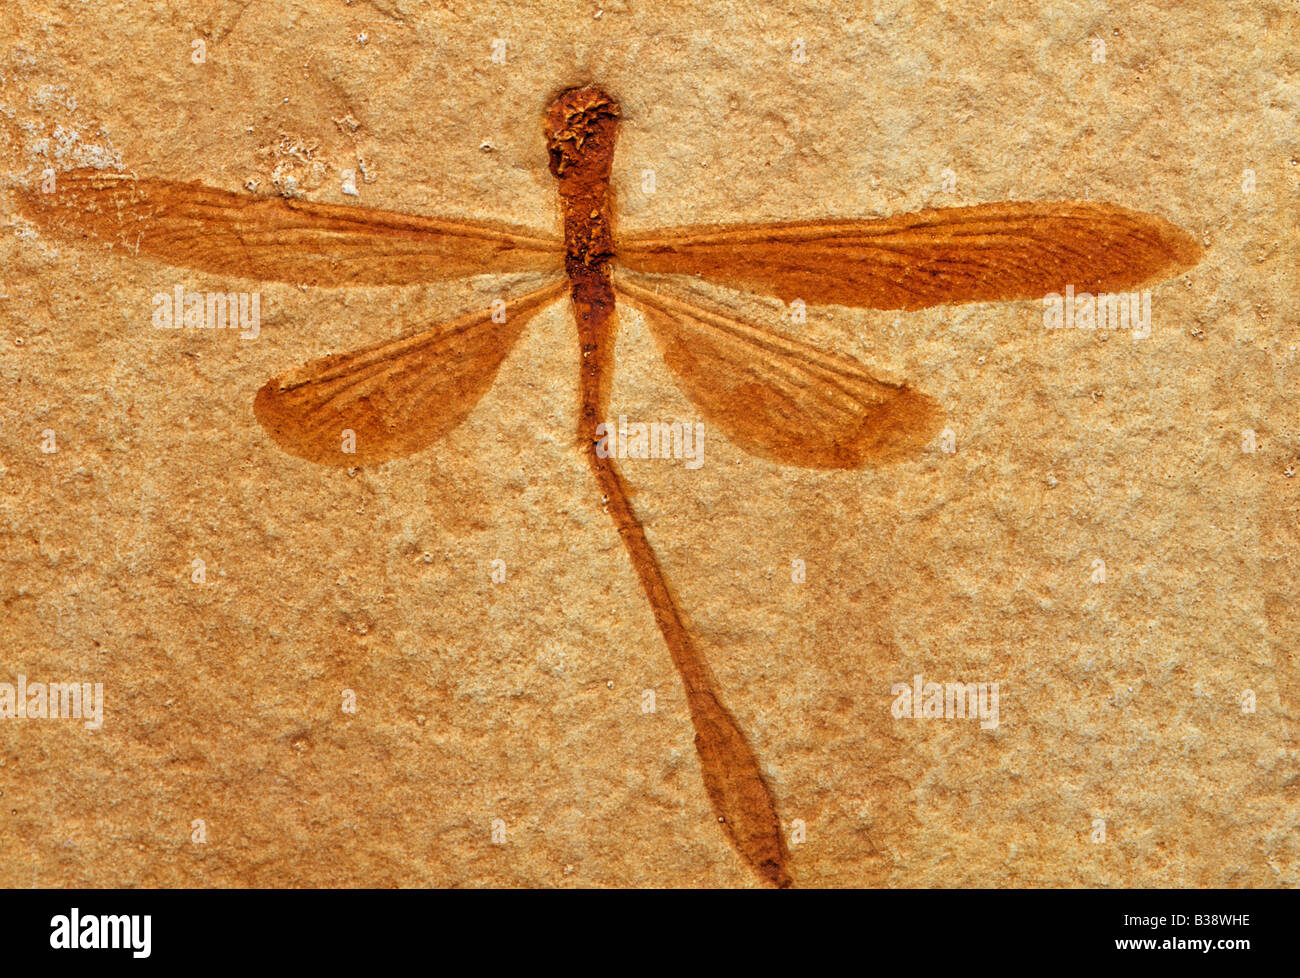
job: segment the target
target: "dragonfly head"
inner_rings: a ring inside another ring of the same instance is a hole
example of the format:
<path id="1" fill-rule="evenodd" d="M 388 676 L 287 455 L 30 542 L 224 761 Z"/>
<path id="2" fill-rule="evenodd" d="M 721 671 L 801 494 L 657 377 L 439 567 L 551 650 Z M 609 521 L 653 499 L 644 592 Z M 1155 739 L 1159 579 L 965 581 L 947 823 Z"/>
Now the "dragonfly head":
<path id="1" fill-rule="evenodd" d="M 565 91 L 550 105 L 545 118 L 545 131 L 550 159 L 550 171 L 563 182 L 573 179 L 605 179 L 609 175 L 620 113 L 618 103 L 600 88 L 589 86 Z"/>

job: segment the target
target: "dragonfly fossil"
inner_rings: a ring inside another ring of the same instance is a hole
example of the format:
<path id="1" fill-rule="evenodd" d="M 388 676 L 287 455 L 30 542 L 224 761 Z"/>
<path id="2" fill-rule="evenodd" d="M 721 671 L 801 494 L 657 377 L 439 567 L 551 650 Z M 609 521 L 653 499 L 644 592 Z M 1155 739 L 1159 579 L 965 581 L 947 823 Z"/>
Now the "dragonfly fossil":
<path id="1" fill-rule="evenodd" d="M 841 470 L 888 462 L 919 452 L 934 435 L 940 414 L 934 400 L 909 386 L 877 379 L 854 360 L 823 350 L 670 288 L 675 273 L 793 301 L 909 311 L 941 304 L 1040 298 L 1068 284 L 1103 293 L 1171 277 L 1197 262 L 1200 248 L 1187 233 L 1158 217 L 1103 203 L 993 203 L 866 220 L 827 220 L 615 234 L 610 175 L 621 112 L 616 100 L 596 86 L 561 93 L 544 113 L 549 167 L 558 184 L 564 238 L 520 228 L 228 192 L 200 185 L 89 171 L 63 173 L 53 193 L 23 193 L 20 211 L 46 231 L 74 240 L 95 239 L 173 265 L 219 274 L 313 286 L 406 285 L 487 273 L 553 273 L 551 284 L 509 301 L 506 318 L 485 310 L 366 348 L 319 358 L 264 385 L 253 399 L 256 418 L 282 450 L 313 462 L 346 467 L 379 464 L 427 448 L 463 420 L 482 397 L 529 319 L 569 291 L 581 354 L 578 438 L 685 688 L 705 788 L 718 820 L 741 858 L 769 885 L 790 886 L 789 856 L 774 798 L 747 737 L 727 707 L 636 513 L 617 461 L 598 449 L 610 399 L 618 299 L 642 312 L 667 365 L 706 421 L 748 452 L 784 464 Z M 339 436 L 354 432 L 350 453 Z"/>

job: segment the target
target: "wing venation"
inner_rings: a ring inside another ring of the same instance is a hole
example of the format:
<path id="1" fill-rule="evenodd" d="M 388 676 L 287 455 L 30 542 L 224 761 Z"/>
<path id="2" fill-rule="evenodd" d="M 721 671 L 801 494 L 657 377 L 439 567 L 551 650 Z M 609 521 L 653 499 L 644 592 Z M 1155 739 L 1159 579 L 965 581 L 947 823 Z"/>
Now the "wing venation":
<path id="1" fill-rule="evenodd" d="M 258 392 L 253 405 L 256 418 L 275 442 L 288 453 L 317 463 L 349 467 L 371 465 L 412 454 L 432 444 L 464 420 L 491 385 L 500 366 L 530 318 L 562 295 L 566 284 L 562 280 L 505 305 L 505 322 L 494 321 L 492 310 L 474 313 L 414 334 L 349 352 L 322 357 L 267 383 Z"/>
<path id="2" fill-rule="evenodd" d="M 908 310 L 950 303 L 1040 298 L 1073 285 L 1077 291 L 1114 292 L 1174 276 L 1197 262 L 1202 250 L 1188 233 L 1161 218 L 1112 205 L 1088 202 L 1056 203 L 1007 202 L 918 212 L 875 220 L 762 224 L 712 230 L 683 228 L 629 236 L 618 242 L 619 263 L 638 272 L 698 275 L 727 286 L 775 295 L 785 301 Z"/>
<path id="3" fill-rule="evenodd" d="M 76 241 L 89 239 L 180 267 L 256 279 L 318 286 L 399 285 L 444 280 L 492 272 L 539 272 L 560 270 L 563 251 L 558 239 L 504 226 L 413 216 L 390 211 L 236 193 L 193 183 L 181 183 L 80 169 L 56 175 L 53 192 L 30 191 L 19 194 L 19 213 L 59 239 Z"/>
<path id="4" fill-rule="evenodd" d="M 898 460 L 914 453 L 928 443 L 937 430 L 939 414 L 935 401 L 904 384 L 895 384 L 875 378 L 854 360 L 831 354 L 739 318 L 725 310 L 659 293 L 623 273 L 616 283 L 618 293 L 644 314 L 666 363 L 707 422 L 720 428 L 733 443 L 752 454 L 782 463 L 814 468 L 853 468 Z"/>

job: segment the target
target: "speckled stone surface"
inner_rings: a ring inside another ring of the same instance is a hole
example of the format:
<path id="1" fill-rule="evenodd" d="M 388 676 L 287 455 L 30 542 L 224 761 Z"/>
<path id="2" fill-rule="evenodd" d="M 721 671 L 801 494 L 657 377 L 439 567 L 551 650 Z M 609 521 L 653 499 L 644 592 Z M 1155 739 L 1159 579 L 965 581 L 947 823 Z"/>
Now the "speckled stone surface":
<path id="1" fill-rule="evenodd" d="M 700 468 L 657 459 L 624 463 L 640 516 L 777 800 L 799 886 L 1295 886 L 1299 883 L 1297 588 L 1300 98 L 1295 4 L 1080 3 L 1037 11 L 1024 2 L 815 4 L 286 2 L 143 5 L 32 1 L 0 7 L 0 680 L 102 682 L 105 722 L 0 719 L 0 886 L 759 886 L 713 822 L 681 688 L 630 565 L 574 440 L 578 351 L 564 304 L 534 321 L 469 419 L 432 450 L 370 470 L 324 469 L 281 453 L 255 422 L 251 398 L 264 381 L 318 355 L 366 344 L 528 286 L 488 276 L 425 288 L 331 290 L 249 284 L 49 239 L 14 215 L 10 195 L 52 169 L 93 166 L 258 193 L 559 229 L 553 177 L 547 172 L 540 114 L 559 89 L 594 81 L 618 97 L 625 114 L 613 179 L 622 228 L 882 215 L 999 200 L 1099 200 L 1157 214 L 1194 233 L 1207 249 L 1197 268 L 1152 288 L 1151 336 L 1045 329 L 1041 302 L 990 303 L 893 314 L 811 304 L 801 325 L 778 302 L 712 288 L 710 298 L 917 387 L 939 401 L 951 439 L 889 468 L 840 473 L 792 469 L 751 457 L 709 431 Z M 614 410 L 633 418 L 697 420 L 636 312 L 622 311 Z M 260 288 L 261 336 L 151 328 L 151 296 L 179 285 L 202 291 Z M 999 683 L 999 723 L 895 719 L 893 686 L 925 681 Z"/>

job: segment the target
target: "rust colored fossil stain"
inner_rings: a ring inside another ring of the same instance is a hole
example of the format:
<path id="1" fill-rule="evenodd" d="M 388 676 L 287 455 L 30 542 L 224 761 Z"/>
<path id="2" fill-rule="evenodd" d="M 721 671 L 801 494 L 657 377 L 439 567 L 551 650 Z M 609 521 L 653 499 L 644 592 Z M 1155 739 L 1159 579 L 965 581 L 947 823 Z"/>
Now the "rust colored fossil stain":
<path id="1" fill-rule="evenodd" d="M 609 182 L 620 110 L 616 102 L 601 89 L 590 87 L 567 91 L 546 112 L 546 134 L 551 171 L 558 180 L 565 239 L 565 261 L 580 344 L 580 403 L 578 436 L 686 690 L 705 787 L 716 814 L 740 856 L 766 881 L 780 888 L 791 885 L 784 839 L 774 800 L 746 736 L 720 698 L 719 687 L 685 623 L 678 603 L 633 506 L 615 459 L 599 454 L 597 427 L 608 415 L 616 324 L 612 261 L 614 255 Z"/>
<path id="2" fill-rule="evenodd" d="M 1161 218 L 1109 204 L 1086 202 L 1009 202 L 933 210 L 885 218 L 682 228 L 616 236 L 610 178 L 621 114 L 617 101 L 596 86 L 565 90 L 544 112 L 549 169 L 557 180 L 564 239 L 511 226 L 414 216 L 373 209 L 243 195 L 199 185 L 83 170 L 59 174 L 55 193 L 22 193 L 19 211 L 48 234 L 211 273 L 313 286 L 402 285 L 486 273 L 550 273 L 550 282 L 496 310 L 441 321 L 411 335 L 316 359 L 266 383 L 254 398 L 254 414 L 276 444 L 292 455 L 335 467 L 376 464 L 424 450 L 469 416 L 530 319 L 569 291 L 579 342 L 580 397 L 577 436 L 686 690 L 705 789 L 721 826 L 742 859 L 765 882 L 781 888 L 793 883 L 777 806 L 750 743 L 726 705 L 631 502 L 615 459 L 600 457 L 596 427 L 608 417 L 620 295 L 643 314 L 668 368 L 705 418 L 745 451 L 777 462 L 815 468 L 852 468 L 900 461 L 925 448 L 940 425 L 939 405 L 909 385 L 877 379 L 856 361 L 812 346 L 716 305 L 673 295 L 672 275 L 688 275 L 793 301 L 903 311 L 950 303 L 1038 298 L 1072 284 L 1081 291 L 1118 291 L 1175 275 L 1198 262 L 1202 250 L 1190 235 Z"/>
<path id="3" fill-rule="evenodd" d="M 1177 274 L 1199 261 L 1201 248 L 1190 235 L 1161 218 L 1105 203 L 1005 202 L 929 210 L 874 220 L 760 224 L 718 229 L 681 228 L 634 236 L 619 243 L 620 264 L 640 272 L 691 274 L 734 287 L 758 290 L 789 302 L 799 297 L 809 304 L 837 304 L 878 309 L 914 310 L 941 304 L 1040 298 L 1071 283 L 1080 291 L 1109 292 Z"/>
<path id="4" fill-rule="evenodd" d="M 491 310 L 471 314 L 414 334 L 350 352 L 322 357 L 265 384 L 254 398 L 254 413 L 261 425 L 285 452 L 321 464 L 373 465 L 410 455 L 433 444 L 464 420 L 491 386 L 500 366 L 531 318 L 563 294 L 561 281 L 514 300 L 504 321 L 497 322 Z"/>
<path id="5" fill-rule="evenodd" d="M 19 197 L 20 214 L 69 241 L 88 239 L 105 244 L 121 254 L 149 257 L 172 265 L 221 274 L 311 286 L 404 285 L 454 279 L 482 273 L 559 270 L 556 240 L 503 225 L 440 220 L 380 210 L 281 198 L 257 197 L 205 186 L 82 169 L 57 175 L 54 193 L 30 192 Z"/>

